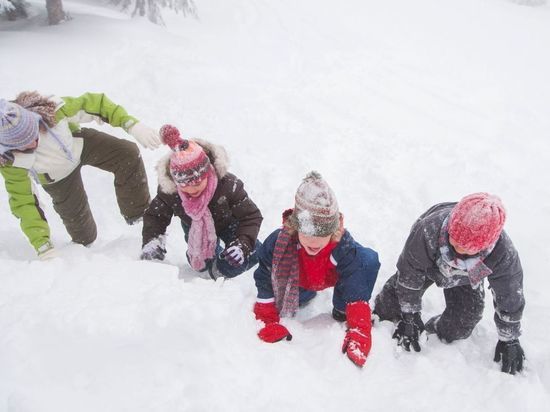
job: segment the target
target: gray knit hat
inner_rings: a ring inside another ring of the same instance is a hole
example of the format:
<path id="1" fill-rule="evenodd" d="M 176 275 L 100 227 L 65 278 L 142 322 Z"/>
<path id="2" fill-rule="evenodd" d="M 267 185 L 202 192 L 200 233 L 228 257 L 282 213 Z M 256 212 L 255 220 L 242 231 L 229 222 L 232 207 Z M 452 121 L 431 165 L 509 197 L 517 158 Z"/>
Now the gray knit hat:
<path id="1" fill-rule="evenodd" d="M 27 146 L 35 141 L 39 135 L 39 124 L 40 116 L 26 109 L 15 103 L 9 102 L 4 99 L 0 99 L 0 153 L 4 153 L 12 150 L 16 150 Z"/>
<path id="2" fill-rule="evenodd" d="M 301 184 L 298 188 L 295 197 L 295 206 L 292 214 L 288 218 L 291 226 L 298 231 L 308 236 L 324 237 L 333 234 L 339 227 L 339 221 L 340 215 L 337 201 L 334 193 L 327 183 L 318 172 L 312 171 L 306 175 Z"/>

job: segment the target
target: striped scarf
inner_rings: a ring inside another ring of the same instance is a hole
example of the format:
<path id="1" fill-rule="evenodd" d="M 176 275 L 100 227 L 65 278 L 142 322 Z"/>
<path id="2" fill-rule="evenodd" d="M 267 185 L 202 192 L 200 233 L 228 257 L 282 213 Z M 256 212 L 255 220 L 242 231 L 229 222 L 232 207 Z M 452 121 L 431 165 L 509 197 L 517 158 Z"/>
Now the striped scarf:
<path id="1" fill-rule="evenodd" d="M 276 305 L 281 317 L 294 316 L 298 309 L 299 301 L 299 267 L 297 247 L 298 245 L 297 235 L 290 233 L 288 228 L 284 227 L 278 235 L 273 252 L 272 271 L 272 282 Z"/>

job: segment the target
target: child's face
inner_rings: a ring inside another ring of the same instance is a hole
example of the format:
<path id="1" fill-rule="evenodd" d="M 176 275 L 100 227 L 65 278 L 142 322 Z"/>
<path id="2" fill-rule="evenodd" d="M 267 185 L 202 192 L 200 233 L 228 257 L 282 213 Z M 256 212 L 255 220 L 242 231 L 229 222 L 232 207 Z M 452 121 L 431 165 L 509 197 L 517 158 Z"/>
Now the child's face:
<path id="1" fill-rule="evenodd" d="M 199 197 L 205 189 L 207 185 L 208 181 L 208 177 L 204 177 L 203 179 L 191 185 L 179 185 L 182 191 L 194 198 Z"/>
<path id="2" fill-rule="evenodd" d="M 31 152 L 35 150 L 37 148 L 38 144 L 38 138 L 36 138 L 33 142 L 23 147 L 21 147 L 13 151 L 20 152 Z"/>
<path id="3" fill-rule="evenodd" d="M 316 255 L 325 247 L 330 243 L 331 235 L 323 237 L 309 236 L 303 234 L 299 232 L 298 237 L 300 243 L 305 250 L 307 254 L 312 256 Z"/>
<path id="4" fill-rule="evenodd" d="M 458 246 L 455 241 L 451 238 L 449 236 L 449 242 L 453 248 L 458 254 L 471 256 L 474 255 L 475 255 L 480 252 L 474 252 L 468 251 Z"/>

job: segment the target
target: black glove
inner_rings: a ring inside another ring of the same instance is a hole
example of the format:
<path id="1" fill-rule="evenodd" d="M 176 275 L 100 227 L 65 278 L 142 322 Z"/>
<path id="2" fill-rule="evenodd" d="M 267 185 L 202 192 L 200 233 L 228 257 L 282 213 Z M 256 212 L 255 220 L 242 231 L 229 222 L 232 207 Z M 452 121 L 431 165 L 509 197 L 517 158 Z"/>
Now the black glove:
<path id="1" fill-rule="evenodd" d="M 13 164 L 14 158 L 13 154 L 9 151 L 8 152 L 2 153 L 0 153 L 0 167 L 9 166 L 10 166 Z"/>
<path id="2" fill-rule="evenodd" d="M 164 247 L 160 246 L 153 247 L 149 246 L 147 246 L 142 249 L 142 252 L 140 258 L 142 260 L 157 260 L 161 261 L 165 259 L 166 250 Z"/>
<path id="3" fill-rule="evenodd" d="M 229 244 L 226 249 L 219 255 L 224 259 L 232 266 L 237 267 L 243 265 L 248 257 L 248 248 L 243 245 L 239 240 L 235 240 Z"/>
<path id="4" fill-rule="evenodd" d="M 420 352 L 421 349 L 418 341 L 419 339 L 419 335 L 426 329 L 421 318 L 420 312 L 415 313 L 402 313 L 402 318 L 398 323 L 397 328 L 392 337 L 393 339 L 397 339 L 397 344 L 402 347 L 409 353 L 411 344 L 415 352 Z"/>
<path id="5" fill-rule="evenodd" d="M 499 340 L 496 346 L 494 360 L 496 362 L 500 362 L 502 357 L 502 366 L 501 371 L 507 373 L 514 374 L 523 370 L 523 361 L 526 357 L 518 339 L 510 341 L 503 341 Z"/>

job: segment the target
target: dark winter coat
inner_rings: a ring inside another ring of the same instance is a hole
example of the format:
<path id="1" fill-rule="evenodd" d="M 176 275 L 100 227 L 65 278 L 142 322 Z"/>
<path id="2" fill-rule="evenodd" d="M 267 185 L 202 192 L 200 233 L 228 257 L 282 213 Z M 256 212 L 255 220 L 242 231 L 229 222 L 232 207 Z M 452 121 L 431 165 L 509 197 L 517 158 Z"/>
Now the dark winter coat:
<path id="1" fill-rule="evenodd" d="M 380 265 L 377 252 L 369 248 L 363 247 L 353 239 L 350 233 L 346 230 L 340 241 L 331 254 L 331 261 L 336 264 L 336 270 L 338 278 L 334 287 L 335 298 L 333 299 L 336 309 L 345 311 L 347 303 L 358 301 L 369 301 L 377 276 Z M 258 292 L 258 299 L 270 299 L 274 297 L 271 275 L 274 247 L 281 229 L 277 229 L 267 237 L 259 250 L 259 265 L 254 274 L 255 281 Z"/>
<path id="2" fill-rule="evenodd" d="M 397 264 L 398 273 L 397 284 L 397 293 L 402 312 L 417 312 L 421 311 L 422 286 L 426 280 L 431 280 L 438 286 L 444 288 L 451 288 L 456 286 L 471 285 L 470 278 L 466 275 L 454 275 L 448 278 L 439 271 L 437 261 L 440 256 L 439 247 L 440 232 L 444 221 L 450 213 L 456 203 L 441 203 L 432 207 L 419 218 L 413 226 Z M 520 334 L 520 322 L 525 303 L 523 293 L 523 272 L 518 254 L 507 234 L 503 230 L 492 252 L 484 260 L 484 264 L 493 272 L 487 278 L 493 297 L 495 308 L 495 320 L 500 338 L 507 340 L 518 338 Z"/>
<path id="3" fill-rule="evenodd" d="M 253 201 L 249 198 L 242 181 L 232 174 L 227 172 L 227 157 L 223 148 L 201 140 L 194 140 L 205 150 L 218 176 L 218 185 L 208 206 L 213 218 L 216 233 L 226 244 L 234 240 L 238 239 L 248 252 L 253 251 L 263 218 L 260 211 Z M 180 218 L 185 228 L 191 226 L 191 219 L 185 212 L 175 184 L 171 177 L 169 170 L 169 154 L 159 161 L 157 168 L 159 183 L 157 194 L 144 214 L 142 235 L 144 250 L 149 245 L 164 247 L 163 236 L 174 215 Z"/>

